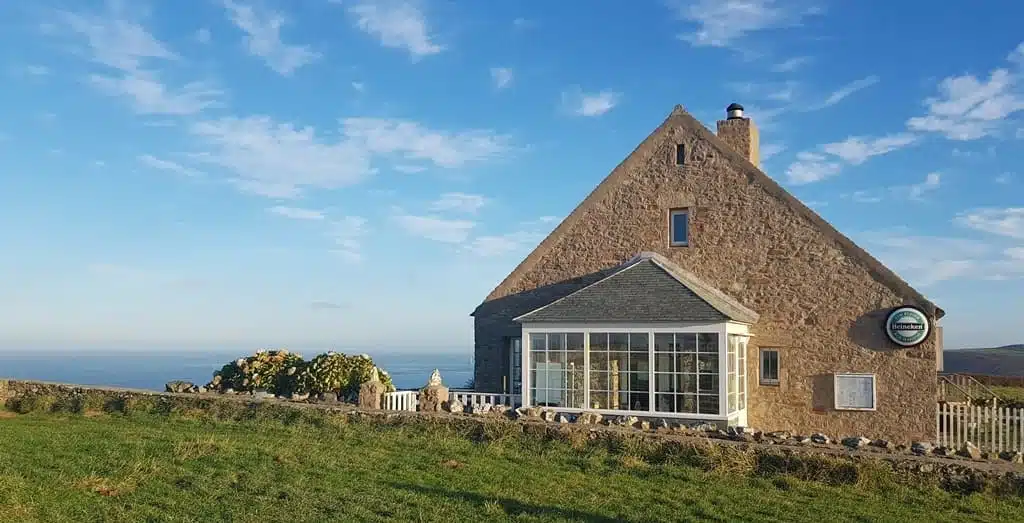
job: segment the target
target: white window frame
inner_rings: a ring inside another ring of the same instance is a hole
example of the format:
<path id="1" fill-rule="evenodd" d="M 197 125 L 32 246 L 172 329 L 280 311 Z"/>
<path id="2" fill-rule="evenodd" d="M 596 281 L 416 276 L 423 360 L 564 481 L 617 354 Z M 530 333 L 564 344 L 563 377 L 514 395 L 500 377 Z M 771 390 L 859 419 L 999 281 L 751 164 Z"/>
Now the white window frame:
<path id="1" fill-rule="evenodd" d="M 669 245 L 675 247 L 684 247 L 689 246 L 691 224 L 689 218 L 690 212 L 689 208 L 670 209 L 669 216 Z M 686 236 L 684 241 L 678 243 L 675 239 L 675 235 L 674 218 L 678 215 L 684 215 L 686 218 Z"/>
<path id="2" fill-rule="evenodd" d="M 833 390 L 833 409 L 839 411 L 876 411 L 878 402 L 877 395 L 877 376 L 873 373 L 834 373 Z M 844 377 L 855 377 L 859 378 L 870 377 L 871 381 L 872 407 L 862 407 L 838 406 L 838 386 L 839 380 Z"/>
<path id="3" fill-rule="evenodd" d="M 651 399 L 648 411 L 631 411 L 603 409 L 548 407 L 557 412 L 576 413 L 584 411 L 594 412 L 604 415 L 625 415 L 648 416 L 672 419 L 676 418 L 724 421 L 738 419 L 741 426 L 746 424 L 747 408 L 729 414 L 727 406 L 727 352 L 728 334 L 739 334 L 747 338 L 751 336 L 747 325 L 729 321 L 720 323 L 638 324 L 629 323 L 621 324 L 599 323 L 588 324 L 572 323 L 544 323 L 538 324 L 524 323 L 522 327 L 522 406 L 532 405 L 529 355 L 532 351 L 530 335 L 544 333 L 583 333 L 585 341 L 584 353 L 587 381 L 584 394 L 584 406 L 590 405 L 590 393 L 589 378 L 590 356 L 590 332 L 611 333 L 648 333 L 652 336 L 657 333 L 688 333 L 713 332 L 719 334 L 719 414 L 681 413 L 659 412 L 654 407 L 655 379 L 649 379 L 649 392 Z M 649 352 L 649 368 L 653 376 L 655 353 L 652 345 Z M 745 385 L 746 402 L 749 408 L 749 392 Z"/>
<path id="4" fill-rule="evenodd" d="M 781 379 L 781 353 L 778 348 L 768 347 L 761 347 L 759 350 L 759 384 L 765 386 L 776 386 L 780 385 Z M 776 355 L 777 366 L 776 371 L 777 375 L 775 379 L 769 379 L 764 377 L 764 354 L 767 352 L 774 352 Z"/>

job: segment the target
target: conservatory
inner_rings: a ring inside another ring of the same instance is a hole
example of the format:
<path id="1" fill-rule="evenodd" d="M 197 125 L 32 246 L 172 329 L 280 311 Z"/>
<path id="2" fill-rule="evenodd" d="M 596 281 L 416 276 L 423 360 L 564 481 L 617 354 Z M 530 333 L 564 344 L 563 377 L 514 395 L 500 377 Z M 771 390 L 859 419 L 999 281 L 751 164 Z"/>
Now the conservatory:
<path id="1" fill-rule="evenodd" d="M 548 407 L 564 412 L 594 411 L 602 414 L 704 420 L 735 425 L 746 425 L 746 356 L 751 324 L 755 323 L 758 315 L 660 257 L 640 257 L 605 279 L 515 319 L 522 325 L 521 357 L 523 405 Z"/>

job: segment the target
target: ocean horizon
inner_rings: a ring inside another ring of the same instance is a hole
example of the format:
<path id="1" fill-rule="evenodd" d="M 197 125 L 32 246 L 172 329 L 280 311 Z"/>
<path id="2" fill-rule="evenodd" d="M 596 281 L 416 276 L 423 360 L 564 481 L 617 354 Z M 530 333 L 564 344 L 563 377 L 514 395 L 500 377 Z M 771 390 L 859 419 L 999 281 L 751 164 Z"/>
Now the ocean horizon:
<path id="1" fill-rule="evenodd" d="M 104 349 L 73 350 L 68 349 L 0 349 L 0 378 L 56 382 L 94 386 L 108 386 L 163 391 L 166 383 L 175 380 L 189 381 L 201 386 L 210 381 L 214 373 L 230 362 L 255 352 L 251 350 L 150 350 Z M 397 389 L 412 389 L 424 386 L 434 368 L 439 370 L 445 383 L 450 387 L 462 387 L 473 377 L 472 353 L 400 350 L 358 351 L 338 350 L 348 354 L 369 354 L 379 368 L 388 371 Z M 310 359 L 324 350 L 295 351 Z"/>

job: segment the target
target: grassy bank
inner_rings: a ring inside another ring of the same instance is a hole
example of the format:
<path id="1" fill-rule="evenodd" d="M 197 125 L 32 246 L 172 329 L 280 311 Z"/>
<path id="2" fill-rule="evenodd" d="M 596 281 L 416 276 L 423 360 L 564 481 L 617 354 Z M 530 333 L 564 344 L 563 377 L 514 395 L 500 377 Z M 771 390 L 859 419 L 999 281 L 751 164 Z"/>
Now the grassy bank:
<path id="1" fill-rule="evenodd" d="M 89 411 L 86 416 L 34 412 L 27 414 L 4 413 L 0 426 L 0 521 L 503 521 L 675 521 L 696 520 L 743 521 L 768 520 L 793 521 L 1013 521 L 1024 509 L 1022 498 L 984 493 L 962 496 L 927 486 L 908 486 L 888 481 L 883 473 L 836 480 L 837 485 L 803 481 L 788 475 L 739 474 L 722 461 L 711 471 L 678 459 L 645 460 L 630 448 L 609 449 L 591 445 L 492 434 L 487 443 L 475 443 L 445 426 L 347 423 L 341 418 L 307 416 L 286 420 L 215 421 L 182 415 L 105 414 Z"/>

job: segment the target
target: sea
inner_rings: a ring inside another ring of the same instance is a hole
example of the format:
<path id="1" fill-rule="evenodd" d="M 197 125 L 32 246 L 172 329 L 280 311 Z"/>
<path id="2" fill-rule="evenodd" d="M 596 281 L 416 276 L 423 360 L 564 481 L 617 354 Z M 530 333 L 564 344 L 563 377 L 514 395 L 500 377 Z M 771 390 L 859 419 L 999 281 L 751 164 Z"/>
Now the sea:
<path id="1" fill-rule="evenodd" d="M 205 385 L 222 366 L 252 352 L 215 350 L 159 351 L 125 350 L 13 350 L 0 350 L 0 378 L 46 381 L 86 385 L 109 386 L 163 391 L 166 383 L 175 380 L 190 381 L 198 385 Z M 462 387 L 472 378 L 473 366 L 471 353 L 415 351 L 343 351 L 352 354 L 367 353 L 378 367 L 388 371 L 397 389 L 413 389 L 425 385 L 432 371 L 438 369 L 445 384 L 451 387 Z M 319 351 L 299 353 L 309 360 Z"/>

